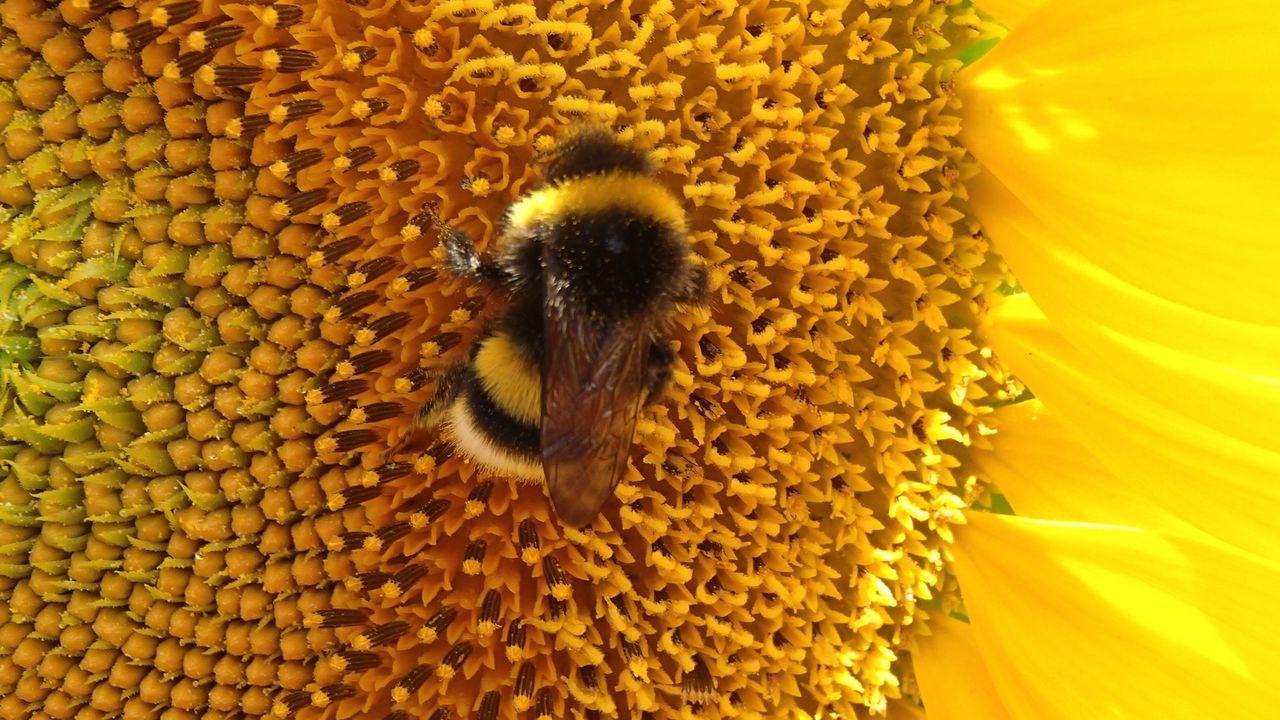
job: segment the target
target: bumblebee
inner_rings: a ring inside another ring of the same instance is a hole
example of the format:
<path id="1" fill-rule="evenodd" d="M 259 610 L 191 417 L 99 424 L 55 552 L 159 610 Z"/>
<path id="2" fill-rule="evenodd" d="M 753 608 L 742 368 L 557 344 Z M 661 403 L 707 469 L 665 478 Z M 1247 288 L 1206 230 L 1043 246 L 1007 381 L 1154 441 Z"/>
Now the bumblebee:
<path id="1" fill-rule="evenodd" d="M 391 454 L 420 446 L 436 431 L 476 462 L 506 476 L 545 483 L 553 507 L 563 522 L 579 528 L 591 524 L 626 470 L 639 409 L 660 396 L 668 383 L 675 355 L 662 333 L 679 305 L 705 303 L 708 282 L 705 268 L 691 261 L 685 215 L 678 199 L 653 177 L 654 170 L 646 155 L 601 126 L 577 127 L 553 149 L 543 182 L 508 208 L 494 255 L 482 258 L 467 233 L 440 223 L 446 271 L 487 286 L 505 297 L 504 307 L 475 338 L 467 361 L 445 369 L 432 397 L 417 411 L 410 431 Z"/>

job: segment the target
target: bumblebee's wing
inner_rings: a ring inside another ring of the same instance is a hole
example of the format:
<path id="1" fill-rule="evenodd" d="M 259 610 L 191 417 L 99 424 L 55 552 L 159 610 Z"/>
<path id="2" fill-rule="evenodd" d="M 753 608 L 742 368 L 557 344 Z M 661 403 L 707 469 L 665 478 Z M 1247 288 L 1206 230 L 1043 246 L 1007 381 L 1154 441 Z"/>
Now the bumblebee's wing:
<path id="1" fill-rule="evenodd" d="M 543 410 L 541 443 L 544 471 L 553 508 L 563 521 L 575 527 L 588 526 L 608 499 L 626 468 L 644 388 L 644 365 L 649 337 L 642 318 L 600 328 L 583 315 L 567 308 L 553 278 L 547 277 L 544 304 L 545 353 L 542 369 Z"/>

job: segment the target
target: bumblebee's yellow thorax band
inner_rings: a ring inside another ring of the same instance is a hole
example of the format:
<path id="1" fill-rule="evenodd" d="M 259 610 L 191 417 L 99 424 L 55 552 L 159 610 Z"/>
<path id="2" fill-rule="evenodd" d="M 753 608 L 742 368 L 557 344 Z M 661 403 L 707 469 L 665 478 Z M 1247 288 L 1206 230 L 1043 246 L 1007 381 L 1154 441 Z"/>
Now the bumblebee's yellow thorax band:
<path id="1" fill-rule="evenodd" d="M 474 369 L 485 391 L 497 407 L 519 421 L 536 427 L 541 425 L 541 376 L 537 367 L 527 355 L 514 345 L 507 335 L 501 333 L 490 336 L 482 341 L 473 363 Z"/>
<path id="2" fill-rule="evenodd" d="M 608 173 L 574 178 L 557 185 L 544 187 L 533 191 L 513 205 L 508 212 L 507 219 L 509 228 L 521 228 L 539 224 L 550 224 L 566 215 L 587 215 L 625 211 L 665 223 L 683 232 L 685 227 L 685 213 L 676 197 L 663 185 L 650 176 L 625 173 Z"/>

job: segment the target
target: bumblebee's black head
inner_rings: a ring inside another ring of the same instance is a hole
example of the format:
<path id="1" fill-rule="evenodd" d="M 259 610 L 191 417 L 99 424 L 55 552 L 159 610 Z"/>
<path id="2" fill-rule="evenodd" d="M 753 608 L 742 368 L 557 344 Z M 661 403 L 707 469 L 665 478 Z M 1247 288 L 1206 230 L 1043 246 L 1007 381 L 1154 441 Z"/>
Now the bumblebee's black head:
<path id="1" fill-rule="evenodd" d="M 604 323 L 643 313 L 665 313 L 689 276 L 688 247 L 685 212 L 677 196 L 656 178 L 644 152 L 624 143 L 606 128 L 589 126 L 576 130 L 562 143 L 547 175 L 547 182 L 528 193 L 507 211 L 504 242 L 513 260 L 513 274 L 526 281 L 542 276 L 555 285 L 556 297 L 566 304 L 565 311 L 581 312 Z"/>
<path id="2" fill-rule="evenodd" d="M 586 125 L 574 129 L 553 150 L 554 158 L 549 164 L 546 174 L 546 183 L 555 184 L 572 178 L 601 173 L 618 172 L 634 174 L 652 174 L 652 168 L 645 153 L 620 141 L 612 130 L 599 125 Z"/>

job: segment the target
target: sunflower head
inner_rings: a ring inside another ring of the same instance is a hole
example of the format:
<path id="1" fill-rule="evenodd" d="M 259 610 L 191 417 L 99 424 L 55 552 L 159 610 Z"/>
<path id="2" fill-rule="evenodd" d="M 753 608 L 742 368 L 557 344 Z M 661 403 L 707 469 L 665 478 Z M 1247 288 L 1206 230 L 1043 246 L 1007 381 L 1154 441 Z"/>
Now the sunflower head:
<path id="1" fill-rule="evenodd" d="M 65 2 L 56 8 L 10 0 L 3 15 L 0 105 L 5 170 L 0 175 L 0 354 L 4 359 L 4 550 L 0 591 L 9 602 L 0 711 L 193 716 L 550 717 L 819 717 L 884 714 L 913 695 L 902 646 L 925 602 L 949 606 L 944 549 L 972 486 L 963 449 L 982 433 L 983 405 L 1002 392 L 1003 375 L 970 338 L 1002 274 L 964 203 L 971 163 L 958 145 L 951 46 L 987 32 L 966 3 L 903 2 L 781 8 L 762 3 L 315 3 L 308 5 Z M 492 249 L 507 207 L 557 170 L 550 151 L 571 126 L 593 122 L 645 155 L 659 181 L 682 202 L 693 250 L 708 269 L 712 303 L 680 313 L 669 334 L 678 353 L 667 394 L 639 416 L 632 460 L 607 509 L 583 531 L 561 525 L 541 488 L 480 469 L 442 442 L 416 457 L 387 463 L 383 453 L 501 303 L 443 272 L 437 217 Z"/>

